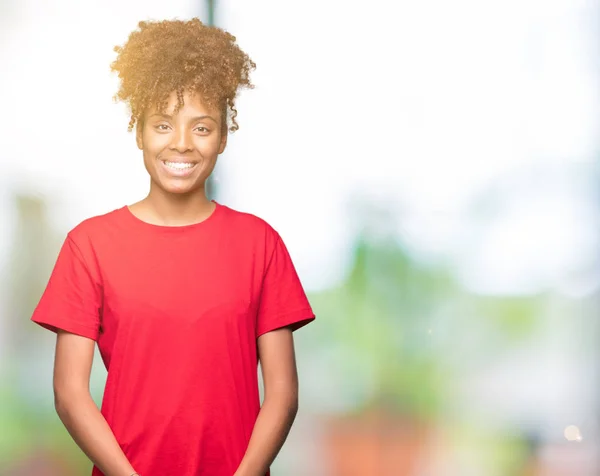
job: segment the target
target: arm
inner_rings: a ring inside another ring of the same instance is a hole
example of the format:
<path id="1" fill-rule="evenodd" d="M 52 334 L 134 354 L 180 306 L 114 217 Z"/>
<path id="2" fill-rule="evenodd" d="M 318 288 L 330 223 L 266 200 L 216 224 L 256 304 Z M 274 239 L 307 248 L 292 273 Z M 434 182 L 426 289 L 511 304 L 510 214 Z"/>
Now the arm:
<path id="1" fill-rule="evenodd" d="M 283 328 L 264 334 L 258 338 L 258 348 L 262 371 L 265 391 L 264 401 L 256 421 L 247 450 L 234 476 L 264 476 L 281 448 L 290 430 L 298 410 L 298 381 L 292 332 L 291 328 Z"/>
<path id="2" fill-rule="evenodd" d="M 89 382 L 94 352 L 95 340 L 59 330 L 57 336 L 53 382 L 56 410 L 61 420 L 77 445 L 106 476 L 130 476 L 135 472 L 117 442 L 109 426 L 93 400 L 89 391 Z"/>

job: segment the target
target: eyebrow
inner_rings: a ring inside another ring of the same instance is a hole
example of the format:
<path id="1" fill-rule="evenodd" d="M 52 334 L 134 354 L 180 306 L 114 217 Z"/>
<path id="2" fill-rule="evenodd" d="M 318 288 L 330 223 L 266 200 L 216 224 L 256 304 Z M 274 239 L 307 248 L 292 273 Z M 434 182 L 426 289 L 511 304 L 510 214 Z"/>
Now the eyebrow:
<path id="1" fill-rule="evenodd" d="M 218 124 L 218 122 L 216 119 L 209 115 L 200 115 L 202 116 L 197 116 L 192 118 L 189 122 L 197 122 L 205 119 L 209 119 Z M 162 113 L 155 113 L 150 116 L 149 119 L 156 116 L 171 120 L 174 118 L 170 115 Z"/>

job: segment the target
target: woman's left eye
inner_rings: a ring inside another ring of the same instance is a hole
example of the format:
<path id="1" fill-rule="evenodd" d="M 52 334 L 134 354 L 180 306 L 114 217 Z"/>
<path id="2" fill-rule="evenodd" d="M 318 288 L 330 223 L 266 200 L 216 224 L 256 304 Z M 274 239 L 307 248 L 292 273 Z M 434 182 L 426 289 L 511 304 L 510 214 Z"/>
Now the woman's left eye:
<path id="1" fill-rule="evenodd" d="M 206 127 L 200 126 L 201 127 L 197 127 L 196 130 L 203 133 L 209 132 L 209 131 Z"/>

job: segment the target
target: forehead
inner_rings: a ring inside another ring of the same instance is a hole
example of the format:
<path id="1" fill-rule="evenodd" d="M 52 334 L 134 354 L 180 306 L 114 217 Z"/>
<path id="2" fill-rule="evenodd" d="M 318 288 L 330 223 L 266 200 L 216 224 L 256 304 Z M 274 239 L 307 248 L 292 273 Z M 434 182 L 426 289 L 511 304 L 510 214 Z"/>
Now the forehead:
<path id="1" fill-rule="evenodd" d="M 149 115 L 157 113 L 163 113 L 172 116 L 194 116 L 203 115 L 220 116 L 220 108 L 211 105 L 198 94 L 192 93 L 186 91 L 182 97 L 183 104 L 177 111 L 178 101 L 178 97 L 176 92 L 171 93 L 167 99 L 165 110 L 159 110 L 156 104 L 149 108 L 146 115 Z"/>

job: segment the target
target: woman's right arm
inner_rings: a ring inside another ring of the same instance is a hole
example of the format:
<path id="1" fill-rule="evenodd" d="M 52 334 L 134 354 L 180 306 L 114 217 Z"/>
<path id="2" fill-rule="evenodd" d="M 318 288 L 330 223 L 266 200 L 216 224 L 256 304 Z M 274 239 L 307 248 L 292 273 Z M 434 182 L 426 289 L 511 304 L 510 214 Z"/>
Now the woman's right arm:
<path id="1" fill-rule="evenodd" d="M 111 429 L 92 398 L 89 389 L 89 384 L 95 345 L 95 340 L 59 330 L 57 334 L 57 338 L 54 367 L 53 385 L 56 410 L 61 420 L 75 442 L 94 464 L 107 476 L 131 476 L 135 471 L 120 447 Z"/>

